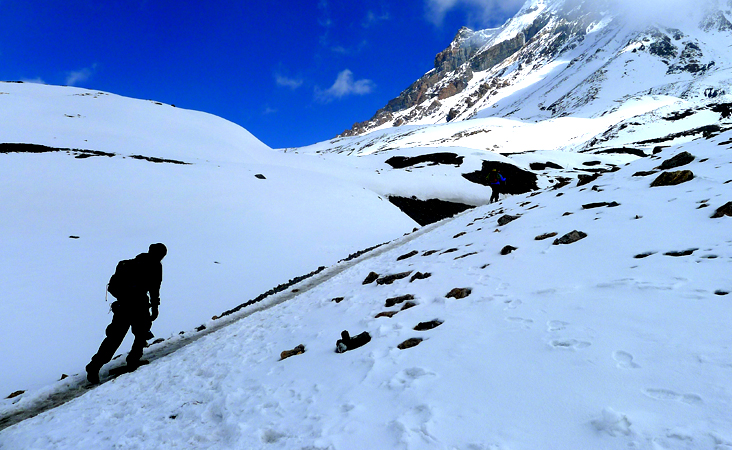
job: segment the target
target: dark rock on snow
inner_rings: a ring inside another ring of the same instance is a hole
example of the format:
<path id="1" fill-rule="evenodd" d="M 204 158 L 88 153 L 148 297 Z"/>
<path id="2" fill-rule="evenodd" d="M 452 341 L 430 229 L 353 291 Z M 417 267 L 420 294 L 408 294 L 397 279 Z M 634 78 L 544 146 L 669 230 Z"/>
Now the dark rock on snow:
<path id="1" fill-rule="evenodd" d="M 516 250 L 518 248 L 508 245 L 501 250 L 500 254 L 505 256 L 511 253 Z"/>
<path id="2" fill-rule="evenodd" d="M 503 226 L 521 217 L 518 215 L 514 215 L 516 216 L 506 214 L 506 215 L 501 216 L 497 221 L 499 226 Z"/>
<path id="3" fill-rule="evenodd" d="M 336 342 L 336 352 L 341 353 L 358 348 L 371 341 L 371 335 L 367 332 L 363 332 L 357 336 L 351 337 L 346 329 L 341 334 L 341 339 Z"/>
<path id="4" fill-rule="evenodd" d="M 387 299 L 385 302 L 385 307 L 391 307 L 395 305 L 403 302 L 407 300 L 412 300 L 416 297 L 410 294 L 406 294 L 406 295 L 399 296 Z"/>
<path id="5" fill-rule="evenodd" d="M 300 344 L 293 349 L 292 350 L 288 350 L 281 352 L 281 356 L 280 360 L 283 360 L 292 356 L 303 354 L 305 352 L 305 348 L 304 345 Z"/>
<path id="6" fill-rule="evenodd" d="M 727 216 L 732 217 L 732 201 L 730 202 L 729 202 L 717 209 L 715 213 L 710 217 L 712 218 L 720 218 L 724 216 Z"/>
<path id="7" fill-rule="evenodd" d="M 681 184 L 689 181 L 694 178 L 694 173 L 688 170 L 683 170 L 685 171 L 664 172 L 660 175 L 651 183 L 651 187 L 670 186 Z"/>
<path id="8" fill-rule="evenodd" d="M 559 233 L 553 232 L 549 232 L 551 233 L 546 233 L 535 237 L 535 240 L 544 240 L 555 236 Z"/>
<path id="9" fill-rule="evenodd" d="M 586 233 L 579 231 L 575 230 L 557 239 L 553 243 L 553 245 L 564 245 L 573 243 L 585 238 L 587 235 Z"/>
<path id="10" fill-rule="evenodd" d="M 415 250 L 403 255 L 402 255 L 397 258 L 397 261 L 399 261 L 410 258 L 418 254 L 418 251 Z"/>
<path id="11" fill-rule="evenodd" d="M 593 203 L 582 205 L 583 210 L 584 209 L 591 209 L 601 207 L 615 207 L 620 206 L 620 204 L 614 201 L 612 202 L 603 202 Z"/>
<path id="12" fill-rule="evenodd" d="M 430 273 L 425 273 L 417 272 L 416 274 L 411 277 L 410 282 L 412 282 L 419 279 L 425 279 L 431 277 L 432 274 Z"/>
<path id="13" fill-rule="evenodd" d="M 436 222 L 455 215 L 466 210 L 474 208 L 474 206 L 436 199 L 420 200 L 415 197 L 409 198 L 397 196 L 389 196 L 389 201 L 396 206 L 416 222 L 422 226 Z"/>
<path id="14" fill-rule="evenodd" d="M 424 331 L 432 329 L 437 327 L 441 325 L 443 322 L 438 320 L 432 320 L 434 321 L 425 322 L 421 322 L 416 326 L 414 328 L 415 331 Z"/>
<path id="15" fill-rule="evenodd" d="M 423 340 L 422 338 L 410 338 L 398 345 L 397 347 L 402 350 L 414 347 L 420 344 Z"/>
<path id="16" fill-rule="evenodd" d="M 447 298 L 451 298 L 460 299 L 464 298 L 470 295 L 473 289 L 469 288 L 453 288 L 446 296 Z"/>
<path id="17" fill-rule="evenodd" d="M 658 168 L 662 170 L 667 170 L 685 165 L 691 163 L 696 157 L 685 151 L 669 159 L 664 161 Z"/>
<path id="18" fill-rule="evenodd" d="M 379 278 L 379 274 L 378 274 L 374 272 L 370 272 L 365 279 L 362 284 L 364 285 L 369 284 L 375 281 Z"/>
<path id="19" fill-rule="evenodd" d="M 405 278 L 412 274 L 412 271 L 406 271 L 408 272 L 397 273 L 399 274 L 388 275 L 377 279 L 376 282 L 378 285 L 391 284 L 395 281 L 401 279 Z"/>

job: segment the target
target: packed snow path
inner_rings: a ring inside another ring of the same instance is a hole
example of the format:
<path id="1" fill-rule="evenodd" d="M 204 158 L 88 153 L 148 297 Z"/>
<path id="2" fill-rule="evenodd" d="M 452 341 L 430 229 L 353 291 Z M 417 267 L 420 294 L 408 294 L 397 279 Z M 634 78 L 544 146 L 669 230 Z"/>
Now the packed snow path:
<path id="1" fill-rule="evenodd" d="M 267 297 L 258 302 L 250 304 L 243 308 L 239 307 L 234 312 L 210 321 L 195 330 L 153 345 L 145 349 L 143 358 L 152 362 L 168 355 L 247 316 L 276 306 L 308 291 L 339 274 L 345 270 L 368 259 L 372 258 L 401 245 L 445 223 L 447 220 L 418 229 L 406 236 L 376 247 L 355 258 L 347 259 L 298 283 L 288 286 L 288 290 Z M 85 372 L 63 380 L 45 392 L 41 392 L 28 401 L 22 400 L 5 412 L 0 411 L 0 431 L 18 423 L 64 404 L 99 386 L 87 383 Z M 118 354 L 112 362 L 104 366 L 100 373 L 101 385 L 116 378 L 109 376 L 109 370 L 123 366 L 122 358 Z"/>

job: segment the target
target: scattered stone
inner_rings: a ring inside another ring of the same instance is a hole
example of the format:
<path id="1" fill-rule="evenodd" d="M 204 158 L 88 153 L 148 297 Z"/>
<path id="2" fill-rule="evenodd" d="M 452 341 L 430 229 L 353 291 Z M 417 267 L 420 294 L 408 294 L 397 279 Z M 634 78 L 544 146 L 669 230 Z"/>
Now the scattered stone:
<path id="1" fill-rule="evenodd" d="M 397 258 L 397 261 L 399 261 L 410 258 L 418 254 L 418 251 L 415 250 L 403 255 L 402 255 Z"/>
<path id="2" fill-rule="evenodd" d="M 467 234 L 466 232 L 461 232 L 452 237 L 455 238 L 457 238 L 463 236 Z"/>
<path id="3" fill-rule="evenodd" d="M 377 279 L 376 282 L 378 285 L 391 284 L 395 281 L 401 279 L 405 278 L 412 274 L 413 271 L 409 271 L 382 277 Z"/>
<path id="4" fill-rule="evenodd" d="M 364 285 L 369 284 L 375 281 L 379 278 L 379 274 L 378 274 L 374 272 L 370 272 L 363 282 L 361 283 Z"/>
<path id="5" fill-rule="evenodd" d="M 689 164 L 695 159 L 695 156 L 685 151 L 663 162 L 658 168 L 662 170 L 667 170 Z"/>
<path id="6" fill-rule="evenodd" d="M 410 294 L 406 294 L 401 296 L 390 298 L 385 301 L 385 307 L 391 307 L 395 305 L 403 302 L 406 300 L 412 300 L 416 297 Z"/>
<path id="7" fill-rule="evenodd" d="M 421 256 L 429 256 L 438 252 L 438 250 L 431 250 L 426 252 Z"/>
<path id="8" fill-rule="evenodd" d="M 556 232 L 549 232 L 551 233 L 546 233 L 535 237 L 535 240 L 540 241 L 540 240 L 544 240 L 552 237 L 557 236 L 558 233 Z"/>
<path id="9" fill-rule="evenodd" d="M 454 252 L 458 251 L 458 248 L 453 248 L 446 250 L 441 253 L 440 254 L 440 255 Z"/>
<path id="10" fill-rule="evenodd" d="M 657 173 L 657 171 L 640 171 L 635 173 L 631 176 L 636 177 L 642 177 L 652 175 Z"/>
<path id="11" fill-rule="evenodd" d="M 371 341 L 371 337 L 368 332 L 364 332 L 354 337 L 350 337 L 348 331 L 344 330 L 341 334 L 341 339 L 337 341 L 336 346 L 336 352 L 341 353 L 358 348 Z"/>
<path id="12" fill-rule="evenodd" d="M 256 174 L 255 177 L 259 179 L 262 179 L 263 180 L 267 178 L 262 174 Z"/>
<path id="13" fill-rule="evenodd" d="M 510 215 L 503 215 L 503 216 L 499 218 L 497 222 L 499 226 L 503 226 L 519 218 L 521 216 L 517 215 L 514 216 Z"/>
<path id="14" fill-rule="evenodd" d="M 11 399 L 19 396 L 26 392 L 24 391 L 26 390 L 19 390 L 10 394 L 6 399 Z"/>
<path id="15" fill-rule="evenodd" d="M 732 202 L 729 202 L 717 209 L 715 213 L 710 217 L 712 218 L 720 218 L 724 216 L 727 216 L 732 217 Z"/>
<path id="16" fill-rule="evenodd" d="M 575 230 L 557 239 L 553 243 L 553 245 L 564 245 L 573 243 L 585 238 L 587 235 L 586 233 L 579 231 Z"/>
<path id="17" fill-rule="evenodd" d="M 597 192 L 603 192 L 604 190 L 600 188 L 596 185 L 593 185 L 591 189 L 592 191 Z"/>
<path id="18" fill-rule="evenodd" d="M 595 161 L 587 161 L 582 163 L 583 165 L 588 166 L 590 167 L 595 166 L 602 164 L 602 162 L 597 160 L 593 160 Z"/>
<path id="19" fill-rule="evenodd" d="M 505 256 L 511 253 L 516 250 L 518 248 L 508 245 L 501 250 L 500 254 Z"/>
<path id="20" fill-rule="evenodd" d="M 676 185 L 684 183 L 689 181 L 694 178 L 694 173 L 688 170 L 683 170 L 685 171 L 664 172 L 660 175 L 651 183 L 651 187 L 668 186 Z"/>
<path id="21" fill-rule="evenodd" d="M 345 299 L 344 297 L 336 297 L 331 300 L 332 302 L 339 303 Z"/>
<path id="22" fill-rule="evenodd" d="M 578 181 L 579 179 L 577 186 L 582 186 L 590 183 L 594 181 L 600 177 L 601 175 L 600 173 L 596 173 L 592 175 L 588 175 L 582 174 L 578 175 Z"/>
<path id="23" fill-rule="evenodd" d="M 62 373 L 62 375 L 58 381 L 61 381 L 69 377 L 68 375 L 64 373 L 63 375 Z"/>
<path id="24" fill-rule="evenodd" d="M 423 340 L 422 338 L 410 338 L 398 345 L 397 347 L 402 350 L 414 347 L 420 344 Z"/>
<path id="25" fill-rule="evenodd" d="M 161 338 L 159 338 L 155 340 L 149 345 L 153 345 L 161 343 L 165 341 L 165 339 Z"/>
<path id="26" fill-rule="evenodd" d="M 466 257 L 478 254 L 478 252 L 471 252 L 454 258 L 454 260 L 458 260 Z"/>
<path id="27" fill-rule="evenodd" d="M 403 311 L 413 307 L 417 305 L 416 303 L 411 301 L 407 301 L 403 306 L 400 311 Z"/>
<path id="28" fill-rule="evenodd" d="M 469 288 L 453 288 L 446 296 L 447 298 L 451 298 L 460 299 L 464 298 L 470 295 L 473 289 Z"/>
<path id="29" fill-rule="evenodd" d="M 667 256 L 680 257 L 692 255 L 699 248 L 693 248 L 695 249 L 690 249 L 683 251 L 674 251 L 663 253 Z"/>
<path id="30" fill-rule="evenodd" d="M 728 295 L 729 293 L 729 292 L 721 290 L 717 290 L 716 292 L 715 290 L 715 294 L 721 296 Z"/>
<path id="31" fill-rule="evenodd" d="M 656 253 L 657 252 L 646 252 L 634 256 L 635 259 L 640 259 L 645 258 L 652 255 Z"/>
<path id="32" fill-rule="evenodd" d="M 429 278 L 433 274 L 429 273 L 424 273 L 418 272 L 410 278 L 410 283 L 416 280 Z"/>
<path id="33" fill-rule="evenodd" d="M 80 237 L 75 235 L 72 235 L 68 237 L 71 239 L 80 239 Z"/>
<path id="34" fill-rule="evenodd" d="M 281 356 L 280 361 L 289 358 L 289 357 L 299 355 L 304 353 L 305 349 L 304 345 L 300 344 L 293 349 L 292 350 L 288 350 L 281 352 Z"/>
<path id="35" fill-rule="evenodd" d="M 582 205 L 583 210 L 584 209 L 591 209 L 601 207 L 615 207 L 620 206 L 620 204 L 614 201 L 612 202 L 601 202 L 593 203 Z"/>
<path id="36" fill-rule="evenodd" d="M 381 312 L 376 315 L 375 318 L 386 317 L 391 318 L 399 312 L 400 311 L 383 311 L 385 312 Z"/>
<path id="37" fill-rule="evenodd" d="M 416 326 L 414 328 L 415 331 L 424 331 L 429 330 L 435 328 L 439 326 L 443 323 L 443 321 L 435 320 L 427 322 L 421 322 Z"/>
<path id="38" fill-rule="evenodd" d="M 574 214 L 571 212 L 566 212 L 561 216 L 565 217 L 563 216 L 568 216 Z"/>

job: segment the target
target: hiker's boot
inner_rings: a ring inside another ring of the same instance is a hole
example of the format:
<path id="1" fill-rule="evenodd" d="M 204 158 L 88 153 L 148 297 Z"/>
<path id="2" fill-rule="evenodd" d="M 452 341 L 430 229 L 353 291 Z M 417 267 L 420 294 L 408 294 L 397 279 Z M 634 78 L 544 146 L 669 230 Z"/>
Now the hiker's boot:
<path id="1" fill-rule="evenodd" d="M 99 374 L 99 370 L 101 369 L 92 363 L 90 363 L 85 367 L 87 374 L 87 379 L 89 383 L 94 384 L 98 384 L 100 383 Z"/>
<path id="2" fill-rule="evenodd" d="M 139 359 L 141 360 L 131 361 L 127 361 L 127 366 L 130 372 L 135 370 L 141 366 L 149 364 L 149 360 Z"/>

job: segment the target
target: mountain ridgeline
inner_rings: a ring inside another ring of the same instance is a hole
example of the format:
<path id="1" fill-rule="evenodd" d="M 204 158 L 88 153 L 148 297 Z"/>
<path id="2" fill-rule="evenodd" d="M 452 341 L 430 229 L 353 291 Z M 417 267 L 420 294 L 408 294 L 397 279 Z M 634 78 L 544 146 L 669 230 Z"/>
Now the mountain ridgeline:
<path id="1" fill-rule="evenodd" d="M 617 102 L 648 93 L 680 96 L 705 95 L 713 98 L 728 91 L 729 80 L 718 75 L 727 69 L 729 48 L 724 42 L 732 41 L 732 0 L 714 0 L 694 6 L 689 15 L 695 18 L 685 25 L 663 22 L 664 12 L 651 13 L 649 20 L 633 20 L 607 3 L 584 0 L 529 0 L 515 16 L 499 28 L 475 31 L 465 27 L 460 30 L 449 47 L 436 55 L 433 68 L 380 110 L 369 120 L 355 124 L 338 137 L 358 136 L 373 130 L 404 125 L 427 125 L 488 116 L 538 120 L 574 114 L 603 95 Z M 605 103 L 590 108 L 589 115 L 598 115 L 608 111 Z"/>

